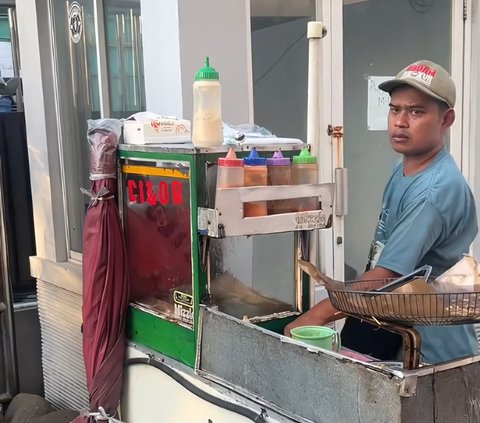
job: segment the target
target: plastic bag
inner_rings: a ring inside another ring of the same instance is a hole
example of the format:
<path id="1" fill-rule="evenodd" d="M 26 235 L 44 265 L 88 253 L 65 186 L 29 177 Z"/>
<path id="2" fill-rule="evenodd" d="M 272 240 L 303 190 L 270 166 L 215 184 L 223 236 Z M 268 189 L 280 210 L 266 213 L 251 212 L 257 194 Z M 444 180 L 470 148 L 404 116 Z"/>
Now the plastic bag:
<path id="1" fill-rule="evenodd" d="M 231 125 L 224 123 L 223 124 L 224 144 L 236 144 L 244 142 L 248 138 L 262 138 L 264 137 L 271 138 L 276 136 L 273 133 L 267 129 L 254 124 L 244 123 L 246 124 Z"/>
<path id="2" fill-rule="evenodd" d="M 295 138 L 282 138 L 278 137 L 269 130 L 256 124 L 245 123 L 232 126 L 224 123 L 223 126 L 224 140 L 223 144 L 232 145 L 246 144 L 253 145 L 265 145 L 288 144 L 303 144 L 303 141 Z"/>
<path id="3" fill-rule="evenodd" d="M 123 124 L 123 120 L 115 119 L 100 119 L 96 120 L 87 120 L 88 128 L 87 132 L 90 151 L 90 180 L 97 180 L 107 178 L 116 178 L 116 152 Z"/>
<path id="4" fill-rule="evenodd" d="M 446 293 L 453 292 L 480 292 L 480 264 L 471 256 L 466 255 L 458 262 L 437 278 L 430 284 L 435 288 L 437 292 L 442 292 Z"/>

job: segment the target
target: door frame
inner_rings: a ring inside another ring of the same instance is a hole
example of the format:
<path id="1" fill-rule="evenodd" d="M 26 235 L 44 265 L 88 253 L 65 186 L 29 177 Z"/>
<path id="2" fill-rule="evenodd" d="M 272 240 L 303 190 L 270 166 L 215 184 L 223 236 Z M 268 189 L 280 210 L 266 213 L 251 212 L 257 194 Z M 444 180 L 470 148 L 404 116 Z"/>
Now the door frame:
<path id="1" fill-rule="evenodd" d="M 456 119 L 451 129 L 451 134 L 450 151 L 457 164 L 466 178 L 469 182 L 469 162 L 468 160 L 470 147 L 468 121 L 469 123 L 469 104 L 470 100 L 469 85 L 470 56 L 466 54 L 469 49 L 470 39 L 467 35 L 466 27 L 470 25 L 471 20 L 464 19 L 465 8 L 472 0 L 452 0 L 451 41 L 451 76 L 455 83 L 457 94 L 455 109 L 456 115 Z"/>
<path id="2" fill-rule="evenodd" d="M 329 32 L 322 41 L 321 58 L 321 99 L 319 173 L 321 183 L 334 181 L 335 168 L 337 167 L 338 144 L 333 137 L 327 134 L 327 125 L 344 126 L 343 105 L 343 1 L 333 0 L 316 0 L 317 19 L 323 22 Z M 452 0 L 451 63 L 451 74 L 457 88 L 456 121 L 451 130 L 451 142 L 450 151 L 469 183 L 473 186 L 475 162 L 474 140 L 470 138 L 471 100 L 470 86 L 471 82 L 470 68 L 471 58 L 471 19 L 464 19 L 465 14 L 472 17 L 472 0 Z M 344 280 L 344 217 L 334 216 L 332 231 L 320 231 L 319 240 L 319 254 L 318 261 L 320 270 L 335 279 Z"/>
<path id="3" fill-rule="evenodd" d="M 343 150 L 338 143 L 328 131 L 329 125 L 343 127 L 343 3 L 336 0 L 316 0 L 316 10 L 317 20 L 322 21 L 327 30 L 327 35 L 322 40 L 321 48 L 320 91 L 320 110 L 319 165 L 319 182 L 335 182 L 335 168 L 343 165 Z M 344 216 L 337 216 L 333 212 L 333 220 L 332 229 L 319 231 L 318 265 L 320 270 L 336 280 L 344 280 Z M 339 164 L 339 152 L 342 156 Z"/>

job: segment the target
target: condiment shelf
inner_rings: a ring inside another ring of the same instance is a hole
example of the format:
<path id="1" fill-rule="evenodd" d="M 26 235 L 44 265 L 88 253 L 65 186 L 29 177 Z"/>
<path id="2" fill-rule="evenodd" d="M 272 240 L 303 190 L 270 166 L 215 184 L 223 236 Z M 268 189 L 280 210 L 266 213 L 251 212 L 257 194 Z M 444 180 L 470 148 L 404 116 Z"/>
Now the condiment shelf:
<path id="1" fill-rule="evenodd" d="M 334 183 L 326 183 L 324 184 L 290 185 L 276 186 L 266 186 L 218 189 L 216 193 L 215 209 L 198 207 L 198 230 L 200 234 L 216 238 L 222 238 L 231 236 L 267 234 L 294 231 L 318 229 L 325 229 L 332 226 Z M 263 201 L 295 199 L 299 198 L 318 197 L 320 209 L 309 211 L 300 211 L 289 213 L 277 214 L 254 217 L 244 217 L 244 203 Z"/>

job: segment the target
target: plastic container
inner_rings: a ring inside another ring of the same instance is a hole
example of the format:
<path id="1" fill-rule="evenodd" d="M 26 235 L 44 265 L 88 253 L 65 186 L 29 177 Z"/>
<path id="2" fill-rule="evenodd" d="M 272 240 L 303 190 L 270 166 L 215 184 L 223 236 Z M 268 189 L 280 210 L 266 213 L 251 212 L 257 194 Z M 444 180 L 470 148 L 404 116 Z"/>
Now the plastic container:
<path id="1" fill-rule="evenodd" d="M 248 157 L 244 159 L 244 187 L 261 186 L 266 186 L 268 182 L 268 176 L 266 164 L 266 159 L 259 156 L 255 148 L 253 148 Z M 251 217 L 267 215 L 267 201 L 262 201 L 258 202 L 244 203 L 244 217 Z"/>
<path id="2" fill-rule="evenodd" d="M 219 75 L 217 71 L 209 65 L 209 58 L 206 56 L 205 66 L 198 71 L 195 76 L 195 81 L 193 85 L 193 104 L 192 141 L 195 146 L 200 147 L 212 147 L 221 145 L 223 142 L 223 132 L 221 110 L 221 86 L 219 80 Z"/>
<path id="3" fill-rule="evenodd" d="M 277 150 L 274 154 L 272 158 L 267 158 L 266 163 L 268 171 L 268 185 L 291 185 L 291 167 L 289 158 L 284 158 L 280 150 Z M 267 210 L 269 215 L 273 214 L 288 213 L 295 211 L 294 202 L 289 199 L 287 200 L 275 200 L 267 202 Z"/>
<path id="4" fill-rule="evenodd" d="M 296 185 L 305 184 L 314 184 L 318 183 L 318 173 L 317 160 L 316 156 L 312 156 L 308 148 L 304 148 L 298 156 L 294 156 L 291 170 L 292 184 Z M 317 210 L 319 207 L 319 197 L 307 197 L 305 198 L 300 198 L 295 200 L 297 210 L 302 211 Z"/>
<path id="5" fill-rule="evenodd" d="M 229 188 L 244 187 L 244 163 L 243 159 L 238 159 L 233 148 L 230 148 L 228 152 L 226 157 L 218 159 L 217 184 L 216 183 L 217 188 Z"/>
<path id="6" fill-rule="evenodd" d="M 333 351 L 340 352 L 341 344 L 340 334 L 331 328 L 322 326 L 302 326 L 292 329 L 291 332 L 292 338 L 314 346 Z"/>

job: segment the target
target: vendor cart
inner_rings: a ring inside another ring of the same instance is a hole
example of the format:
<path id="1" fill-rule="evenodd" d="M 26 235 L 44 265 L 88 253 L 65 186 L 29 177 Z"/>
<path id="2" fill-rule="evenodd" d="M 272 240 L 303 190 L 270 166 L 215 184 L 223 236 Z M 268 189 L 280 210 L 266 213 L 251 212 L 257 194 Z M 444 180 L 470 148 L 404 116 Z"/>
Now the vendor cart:
<path id="1" fill-rule="evenodd" d="M 386 363 L 345 350 L 334 352 L 311 346 L 282 336 L 284 325 L 309 308 L 309 276 L 300 266 L 309 260 L 309 237 L 317 230 L 329 230 L 334 209 L 333 184 L 298 186 L 236 188 L 215 192 L 217 160 L 226 154 L 228 148 L 199 149 L 186 145 L 122 146 L 119 151 L 121 176 L 122 210 L 133 291 L 127 326 L 129 346 L 121 416 L 127 422 L 159 421 L 163 422 L 192 421 L 230 422 L 258 421 L 279 422 L 341 422 L 473 422 L 479 419 L 480 357 L 469 357 L 438 365 Z M 247 201 L 319 197 L 318 210 L 248 218 L 243 217 L 242 205 Z M 257 146 L 259 153 L 268 156 L 279 147 L 286 156 L 297 154 L 303 145 L 294 144 Z M 239 156 L 248 154 L 252 146 L 247 144 L 235 147 Z"/>
<path id="2" fill-rule="evenodd" d="M 119 151 L 120 193 L 132 287 L 127 326 L 129 345 L 122 404 L 122 418 L 130 423 L 143 422 L 292 422 L 444 423 L 480 421 L 480 356 L 468 357 L 435 365 L 421 364 L 418 355 L 420 339 L 401 321 L 375 318 L 375 313 L 358 314 L 359 309 L 342 308 L 341 293 L 364 298 L 372 293 L 353 285 L 338 283 L 330 293 L 337 293 L 337 306 L 348 313 L 403 331 L 407 352 L 403 363 L 385 363 L 344 348 L 335 353 L 283 336 L 284 326 L 311 307 L 310 275 L 319 280 L 305 265 L 317 261 L 318 231 L 328 231 L 347 212 L 346 172 L 343 168 L 342 126 L 332 126 L 328 132 L 333 146 L 335 183 L 304 185 L 216 189 L 217 160 L 227 154 L 227 145 L 206 150 L 189 144 L 173 145 L 121 145 Z M 313 22 L 308 25 L 309 53 L 308 146 L 319 156 L 319 57 L 320 41 L 326 31 L 321 23 Z M 243 205 L 248 202 L 288 200 L 318 197 L 316 210 L 252 217 L 243 216 Z M 279 148 L 287 158 L 297 154 L 306 144 L 286 143 L 276 145 L 258 140 L 234 145 L 238 157 L 245 157 L 255 146 L 260 155 L 268 157 Z M 387 297 L 380 294 L 367 298 Z M 389 283 L 384 281 L 377 288 Z"/>
<path id="3" fill-rule="evenodd" d="M 299 250 L 303 258 L 308 258 L 309 231 L 316 228 L 326 228 L 331 225 L 333 184 L 226 189 L 215 192 L 217 160 L 227 152 L 227 147 L 219 147 L 212 150 L 181 146 L 142 147 L 125 145 L 120 148 L 121 190 L 123 197 L 123 214 L 132 284 L 132 304 L 127 332 L 131 340 L 156 350 L 193 367 L 198 336 L 198 314 L 200 304 L 213 305 L 233 316 L 279 331 L 297 315 L 308 308 L 309 302 L 308 276 L 301 274 L 296 262 Z M 248 218 L 243 218 L 243 204 L 250 201 L 289 198 L 297 197 L 319 197 L 318 210 Z M 256 146 L 260 154 L 271 155 L 280 147 L 286 156 L 298 154 L 303 144 Z M 253 146 L 245 145 L 236 151 L 239 156 L 247 154 Z"/>

